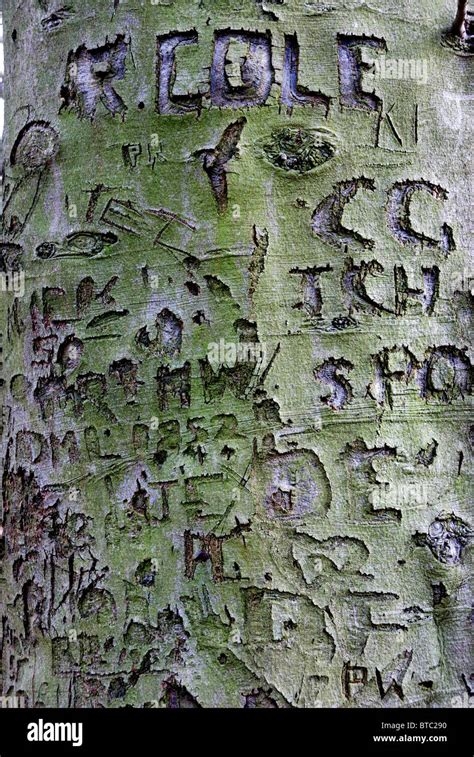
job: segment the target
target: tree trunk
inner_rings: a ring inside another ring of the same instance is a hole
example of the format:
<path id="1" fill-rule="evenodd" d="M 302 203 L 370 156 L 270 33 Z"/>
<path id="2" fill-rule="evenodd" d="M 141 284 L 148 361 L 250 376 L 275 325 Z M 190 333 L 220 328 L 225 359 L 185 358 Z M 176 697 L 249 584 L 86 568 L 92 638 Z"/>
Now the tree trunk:
<path id="1" fill-rule="evenodd" d="M 311 4 L 302 0 L 218 0 L 133 3 L 122 0 L 91 0 L 59 8 L 48 0 L 6 0 L 4 14 L 6 57 L 1 322 L 3 341 L 3 429 L 2 668 L 4 697 L 20 697 L 27 706 L 272 707 L 467 706 L 473 683 L 469 676 L 469 468 L 472 450 L 468 415 L 472 376 L 468 347 L 471 300 L 468 265 L 469 203 L 468 69 L 471 51 L 470 16 L 460 25 L 454 1 Z"/>

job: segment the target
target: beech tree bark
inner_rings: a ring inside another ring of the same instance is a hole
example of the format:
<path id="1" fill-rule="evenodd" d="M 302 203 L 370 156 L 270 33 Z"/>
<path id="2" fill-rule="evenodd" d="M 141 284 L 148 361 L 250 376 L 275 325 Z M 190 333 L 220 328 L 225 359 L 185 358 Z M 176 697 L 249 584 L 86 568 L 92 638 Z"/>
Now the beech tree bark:
<path id="1" fill-rule="evenodd" d="M 300 0 L 155 0 L 96 0 L 62 6 L 49 0 L 6 0 L 4 8 L 6 74 L 0 316 L 3 342 L 2 529 L 2 696 L 21 698 L 28 707 L 301 707 L 468 706 L 472 690 L 470 635 L 470 466 L 472 458 L 469 258 L 472 100 L 467 91 L 472 48 L 470 9 L 451 0 L 317 3 Z"/>

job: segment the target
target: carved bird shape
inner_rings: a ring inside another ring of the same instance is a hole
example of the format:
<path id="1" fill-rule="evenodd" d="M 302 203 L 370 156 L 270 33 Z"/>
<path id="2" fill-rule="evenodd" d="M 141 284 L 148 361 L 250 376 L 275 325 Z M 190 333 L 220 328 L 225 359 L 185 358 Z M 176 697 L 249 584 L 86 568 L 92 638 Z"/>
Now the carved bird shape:
<path id="1" fill-rule="evenodd" d="M 241 117 L 230 125 L 225 129 L 219 142 L 214 149 L 205 149 L 197 151 L 195 155 L 201 158 L 203 167 L 209 178 L 214 195 L 218 206 L 219 212 L 225 212 L 228 202 L 228 191 L 226 173 L 226 169 L 227 163 L 238 153 L 238 144 L 244 127 L 247 121 L 246 117 Z"/>

